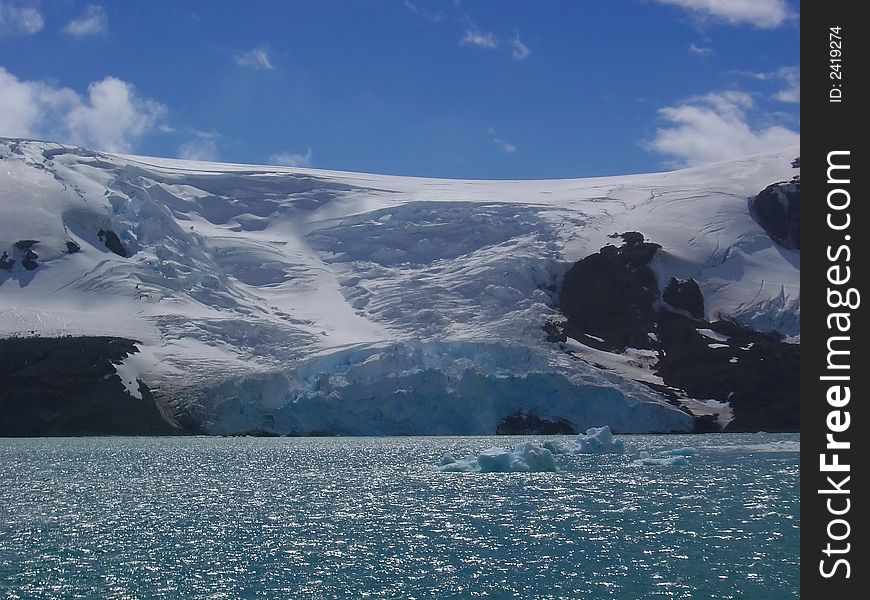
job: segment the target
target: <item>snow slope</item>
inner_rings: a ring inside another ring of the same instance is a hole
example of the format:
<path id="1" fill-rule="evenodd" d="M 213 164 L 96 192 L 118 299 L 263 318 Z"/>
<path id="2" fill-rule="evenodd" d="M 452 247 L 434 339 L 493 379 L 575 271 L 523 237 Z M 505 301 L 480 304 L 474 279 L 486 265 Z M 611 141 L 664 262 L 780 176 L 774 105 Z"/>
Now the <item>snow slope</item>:
<path id="1" fill-rule="evenodd" d="M 113 335 L 137 339 L 141 350 L 118 369 L 133 391 L 136 377 L 162 391 L 212 433 L 255 431 L 356 434 L 493 433 L 500 418 L 519 412 L 570 419 L 579 429 L 607 425 L 620 432 L 681 430 L 691 427 L 690 418 L 623 373 L 601 369 L 569 355 L 545 339 L 541 324 L 558 315 L 554 288 L 571 264 L 610 242 L 610 234 L 636 229 L 663 246 L 653 264 L 659 276 L 695 277 L 702 287 L 709 317 L 728 316 L 755 327 L 799 335 L 799 253 L 775 246 L 748 214 L 747 199 L 773 182 L 791 179 L 798 149 L 675 172 L 594 179 L 537 181 L 454 181 L 112 155 L 46 142 L 0 139 L 0 249 L 17 261 L 10 271 L 0 270 L 0 335 Z M 23 269 L 18 240 L 36 240 L 37 269 Z M 126 247 L 126 258 L 109 251 L 98 235 L 101 229 L 115 232 Z M 67 253 L 67 240 L 80 245 L 81 252 Z"/>

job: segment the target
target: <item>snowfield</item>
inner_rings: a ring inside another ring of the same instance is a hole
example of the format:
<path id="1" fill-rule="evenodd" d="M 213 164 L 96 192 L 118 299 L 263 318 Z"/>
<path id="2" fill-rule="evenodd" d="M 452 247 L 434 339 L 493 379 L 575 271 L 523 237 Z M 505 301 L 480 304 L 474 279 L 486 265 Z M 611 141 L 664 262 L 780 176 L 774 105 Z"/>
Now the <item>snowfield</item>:
<path id="1" fill-rule="evenodd" d="M 635 230 L 663 247 L 652 263 L 661 283 L 671 276 L 696 278 L 703 292 L 709 320 L 723 315 L 761 330 L 775 329 L 797 340 L 800 320 L 799 253 L 776 246 L 749 215 L 747 200 L 773 182 L 791 180 L 797 149 L 675 172 L 591 179 L 534 181 L 454 181 L 112 155 L 46 142 L 0 139 L 0 250 L 16 261 L 10 270 L 0 270 L 0 335 L 112 335 L 140 340 L 140 351 L 118 367 L 130 391 L 138 394 L 136 378 L 165 395 L 209 433 L 491 434 L 504 417 L 519 413 L 568 419 L 580 430 L 608 425 L 616 432 L 689 430 L 693 420 L 633 377 L 644 361 L 582 360 L 547 341 L 541 325 L 558 315 L 557 287 L 570 264 L 613 242 L 609 235 Z M 106 231 L 118 235 L 126 257 L 113 252 L 105 245 Z M 39 265 L 33 271 L 23 267 L 27 239 Z M 67 241 L 81 248 L 71 254 Z"/>

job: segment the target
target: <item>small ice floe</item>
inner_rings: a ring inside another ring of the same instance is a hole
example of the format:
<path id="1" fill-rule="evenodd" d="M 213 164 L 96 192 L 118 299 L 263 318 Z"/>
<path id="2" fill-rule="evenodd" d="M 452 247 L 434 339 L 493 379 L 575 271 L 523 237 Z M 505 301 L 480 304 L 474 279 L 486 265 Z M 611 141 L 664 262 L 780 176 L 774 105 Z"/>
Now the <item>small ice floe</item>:
<path id="1" fill-rule="evenodd" d="M 493 447 L 482 452 L 476 458 L 456 459 L 448 454 L 441 459 L 438 469 L 447 472 L 549 472 L 556 471 L 556 466 L 552 453 L 547 449 L 533 442 L 525 442 L 517 445 L 513 451 L 503 448 Z"/>
<path id="2" fill-rule="evenodd" d="M 675 456 L 694 457 L 699 455 L 700 453 L 699 449 L 692 447 L 682 447 L 666 451 L 661 453 L 670 456 Z"/>
<path id="3" fill-rule="evenodd" d="M 757 443 L 746 443 L 730 445 L 726 445 L 706 446 L 704 451 L 728 453 L 800 453 L 800 440 L 782 440 Z"/>
<path id="4" fill-rule="evenodd" d="M 624 452 L 624 445 L 622 441 L 614 438 L 609 426 L 604 426 L 599 428 L 588 428 L 585 434 L 578 435 L 575 440 L 566 442 L 550 441 L 544 443 L 543 447 L 547 449 L 554 454 L 620 454 Z"/>
<path id="5" fill-rule="evenodd" d="M 632 464 L 642 466 L 674 466 L 687 465 L 690 459 L 698 456 L 700 452 L 697 448 L 691 447 L 682 447 L 660 452 L 653 456 L 646 452 L 642 453 L 640 457 L 632 462 Z"/>

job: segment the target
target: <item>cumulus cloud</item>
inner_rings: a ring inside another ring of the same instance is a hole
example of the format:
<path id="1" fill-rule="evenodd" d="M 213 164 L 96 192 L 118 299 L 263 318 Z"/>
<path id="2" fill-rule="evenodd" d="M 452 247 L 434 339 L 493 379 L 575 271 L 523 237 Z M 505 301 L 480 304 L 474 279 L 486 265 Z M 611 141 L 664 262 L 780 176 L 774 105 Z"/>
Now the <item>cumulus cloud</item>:
<path id="1" fill-rule="evenodd" d="M 153 100 L 139 98 L 132 85 L 114 77 L 107 77 L 100 81 L 92 82 L 88 88 L 88 97 L 74 106 L 65 117 L 65 123 L 73 138 L 83 140 L 88 145 L 104 150 L 116 152 L 128 152 L 132 150 L 135 141 L 154 128 L 158 120 L 165 112 L 165 107 Z"/>
<path id="2" fill-rule="evenodd" d="M 81 16 L 69 22 L 64 29 L 65 32 L 76 37 L 84 37 L 104 33 L 108 27 L 108 17 L 103 7 L 96 5 L 88 5 Z"/>
<path id="3" fill-rule="evenodd" d="M 9 33 L 34 34 L 40 31 L 44 28 L 45 22 L 41 12 L 35 5 L 22 5 L 4 0 L 0 0 L 0 36 Z"/>
<path id="4" fill-rule="evenodd" d="M 676 6 L 689 11 L 698 17 L 722 22 L 733 25 L 747 24 L 762 28 L 775 28 L 780 26 L 792 16 L 789 10 L 785 0 L 656 0 L 662 4 Z"/>
<path id="5" fill-rule="evenodd" d="M 309 146 L 305 154 L 285 152 L 276 153 L 269 157 L 269 164 L 281 166 L 296 167 L 312 167 L 312 150 Z"/>
<path id="6" fill-rule="evenodd" d="M 166 112 L 166 108 L 156 101 L 139 96 L 132 85 L 115 77 L 108 77 L 90 84 L 86 95 L 81 95 L 71 89 L 37 81 L 21 80 L 0 66 L 0 135 L 11 137 L 33 137 L 78 144 L 112 152 L 131 152 L 142 136 L 156 128 L 160 119 Z"/>
<path id="7" fill-rule="evenodd" d="M 692 98 L 681 104 L 664 108 L 659 111 L 660 116 L 670 123 L 668 127 L 659 128 L 654 139 L 649 145 L 650 149 L 670 157 L 669 165 L 675 167 L 705 164 L 778 149 L 799 143 L 800 135 L 796 132 L 778 125 L 755 127 L 749 122 L 749 115 L 754 109 L 754 101 L 750 95 L 740 91 L 725 91 Z"/>
<path id="8" fill-rule="evenodd" d="M 498 41 L 492 32 L 483 33 L 475 27 L 473 27 L 466 30 L 464 35 L 460 42 L 461 45 L 471 45 L 488 49 L 494 49 L 498 47 Z"/>
<path id="9" fill-rule="evenodd" d="M 260 70 L 273 70 L 274 67 L 270 60 L 267 50 L 263 49 L 253 49 L 243 54 L 234 56 L 234 61 L 237 66 Z"/>
<path id="10" fill-rule="evenodd" d="M 49 132 L 55 130 L 63 122 L 63 118 L 70 108 L 80 101 L 78 94 L 67 88 L 56 88 L 37 81 L 22 81 L 2 67 L 0 67 L 0 136 L 13 137 L 38 137 L 42 135 L 50 137 Z"/>
<path id="11" fill-rule="evenodd" d="M 518 35 L 511 41 L 512 51 L 512 59 L 519 61 L 524 60 L 529 57 L 530 53 L 530 49 L 521 41 Z"/>

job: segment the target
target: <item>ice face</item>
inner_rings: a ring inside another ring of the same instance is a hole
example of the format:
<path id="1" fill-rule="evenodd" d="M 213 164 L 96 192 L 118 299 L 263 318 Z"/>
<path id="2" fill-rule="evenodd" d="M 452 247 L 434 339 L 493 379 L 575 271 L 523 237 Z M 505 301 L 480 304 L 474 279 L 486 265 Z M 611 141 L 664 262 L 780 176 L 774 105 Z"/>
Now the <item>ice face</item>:
<path id="1" fill-rule="evenodd" d="M 519 412 L 562 418 L 581 427 L 610 422 L 621 431 L 632 432 L 685 430 L 691 428 L 691 416 L 665 403 L 654 401 L 640 385 L 625 381 L 578 361 L 555 373 L 547 355 L 526 347 L 474 342 L 405 342 L 351 348 L 302 361 L 291 371 L 234 378 L 206 390 L 196 401 L 197 419 L 210 433 L 231 434 L 261 430 L 281 434 L 305 434 L 324 431 L 342 435 L 492 435 L 502 420 Z M 589 439 L 577 442 L 587 451 L 618 451 L 622 443 L 612 439 L 609 428 L 589 429 Z"/>

